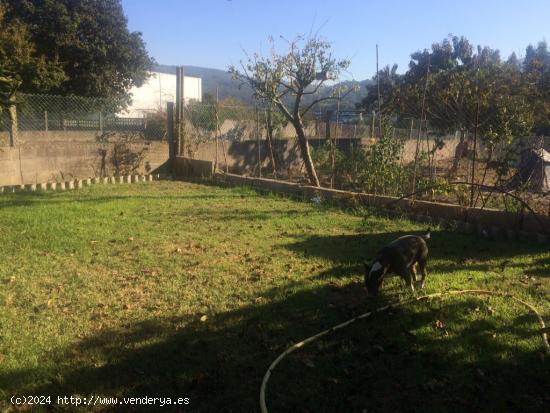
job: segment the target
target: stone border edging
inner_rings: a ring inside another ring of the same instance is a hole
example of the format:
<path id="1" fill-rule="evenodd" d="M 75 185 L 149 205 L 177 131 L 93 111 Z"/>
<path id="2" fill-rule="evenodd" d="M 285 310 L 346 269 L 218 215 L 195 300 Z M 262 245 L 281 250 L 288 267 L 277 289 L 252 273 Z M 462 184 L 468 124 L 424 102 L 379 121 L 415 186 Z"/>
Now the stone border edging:
<path id="1" fill-rule="evenodd" d="M 68 181 L 56 182 L 47 182 L 32 184 L 14 185 L 0 186 L 0 194 L 4 194 L 26 192 L 53 192 L 77 189 L 98 184 L 111 184 L 134 183 L 151 182 L 154 180 L 160 180 L 161 176 L 158 174 L 149 174 L 147 175 L 130 175 L 124 176 L 98 177 L 82 179 L 76 179 Z"/>

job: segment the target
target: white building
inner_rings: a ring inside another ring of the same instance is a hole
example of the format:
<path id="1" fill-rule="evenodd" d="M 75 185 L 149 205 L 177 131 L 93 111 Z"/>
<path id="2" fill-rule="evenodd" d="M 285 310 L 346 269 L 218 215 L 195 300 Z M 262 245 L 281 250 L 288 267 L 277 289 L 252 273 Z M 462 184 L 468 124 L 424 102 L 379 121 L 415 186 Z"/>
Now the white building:
<path id="1" fill-rule="evenodd" d="M 158 72 L 151 72 L 150 78 L 140 87 L 133 87 L 130 91 L 132 98 L 132 103 L 126 110 L 118 115 L 119 117 L 138 118 L 145 117 L 147 113 L 154 113 L 160 110 L 165 111 L 167 102 L 175 102 L 176 96 L 176 75 Z M 190 100 L 202 101 L 202 78 L 184 76 L 184 100 L 187 104 Z"/>

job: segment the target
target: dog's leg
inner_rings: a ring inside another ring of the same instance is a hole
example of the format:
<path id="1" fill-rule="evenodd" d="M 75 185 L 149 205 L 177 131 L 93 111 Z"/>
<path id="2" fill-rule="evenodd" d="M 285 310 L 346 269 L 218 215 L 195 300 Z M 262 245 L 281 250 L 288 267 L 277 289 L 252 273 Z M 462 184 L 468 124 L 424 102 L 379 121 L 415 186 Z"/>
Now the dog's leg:
<path id="1" fill-rule="evenodd" d="M 423 288 L 424 288 L 425 283 L 425 279 L 427 275 L 426 266 L 427 263 L 426 260 L 419 260 L 418 263 L 420 270 L 420 271 L 422 275 L 420 285 L 421 290 Z"/>
<path id="2" fill-rule="evenodd" d="M 410 272 L 412 276 L 413 283 L 416 283 L 417 281 L 417 272 L 416 267 L 417 263 L 415 261 L 410 267 Z"/>
<path id="3" fill-rule="evenodd" d="M 395 273 L 399 274 L 404 280 L 407 285 L 411 288 L 411 291 L 415 291 L 414 285 L 413 283 L 413 279 L 411 275 L 411 271 L 409 267 L 402 257 L 398 258 L 400 259 L 396 259 L 395 269 Z"/>
<path id="4" fill-rule="evenodd" d="M 413 291 L 414 293 L 415 289 L 413 281 L 413 276 L 412 278 L 411 273 L 407 268 L 407 275 L 405 279 L 409 286 L 412 292 Z"/>

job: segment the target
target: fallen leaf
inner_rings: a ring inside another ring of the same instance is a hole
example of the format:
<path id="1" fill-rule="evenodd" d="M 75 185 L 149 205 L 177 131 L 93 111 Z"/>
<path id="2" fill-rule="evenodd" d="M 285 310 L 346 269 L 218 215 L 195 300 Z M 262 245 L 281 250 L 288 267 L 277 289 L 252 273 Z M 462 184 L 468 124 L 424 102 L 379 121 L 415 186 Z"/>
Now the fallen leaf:
<path id="1" fill-rule="evenodd" d="M 433 327 L 437 329 L 443 329 L 445 328 L 445 324 L 440 320 L 436 320 L 433 324 Z"/>
<path id="2" fill-rule="evenodd" d="M 200 317 L 200 321 L 203 322 L 204 322 L 208 319 L 207 315 L 204 315 Z"/>

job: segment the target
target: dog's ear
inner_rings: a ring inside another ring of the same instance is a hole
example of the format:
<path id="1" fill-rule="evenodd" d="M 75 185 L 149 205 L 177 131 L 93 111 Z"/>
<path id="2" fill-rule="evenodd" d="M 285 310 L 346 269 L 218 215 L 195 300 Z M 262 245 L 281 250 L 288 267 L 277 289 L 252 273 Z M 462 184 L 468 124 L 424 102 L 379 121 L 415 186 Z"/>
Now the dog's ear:
<path id="1" fill-rule="evenodd" d="M 426 232 L 424 236 L 422 237 L 426 240 L 429 240 L 431 237 L 431 228 L 429 227 Z"/>
<path id="2" fill-rule="evenodd" d="M 369 265 L 367 261 L 363 262 L 363 263 L 366 275 L 367 274 L 371 271 L 370 270 L 371 266 Z"/>

